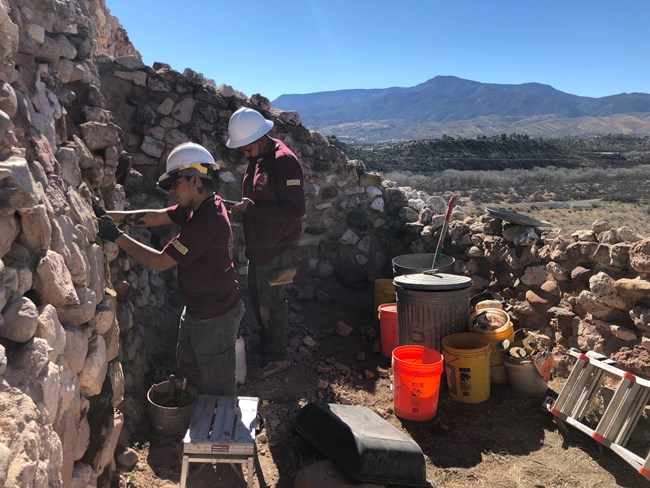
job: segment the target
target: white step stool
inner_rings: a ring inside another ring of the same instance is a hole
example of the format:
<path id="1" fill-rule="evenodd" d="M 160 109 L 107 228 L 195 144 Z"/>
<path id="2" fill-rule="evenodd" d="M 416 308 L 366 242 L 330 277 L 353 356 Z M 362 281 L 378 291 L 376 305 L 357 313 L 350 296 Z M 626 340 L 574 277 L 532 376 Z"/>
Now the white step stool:
<path id="1" fill-rule="evenodd" d="M 205 395 L 199 395 L 189 428 L 183 440 L 183 456 L 180 487 L 185 488 L 187 480 L 190 463 L 232 463 L 247 464 L 247 488 L 253 488 L 253 478 L 255 447 L 255 433 L 257 422 L 257 408 L 259 399 L 255 397 L 236 397 Z"/>

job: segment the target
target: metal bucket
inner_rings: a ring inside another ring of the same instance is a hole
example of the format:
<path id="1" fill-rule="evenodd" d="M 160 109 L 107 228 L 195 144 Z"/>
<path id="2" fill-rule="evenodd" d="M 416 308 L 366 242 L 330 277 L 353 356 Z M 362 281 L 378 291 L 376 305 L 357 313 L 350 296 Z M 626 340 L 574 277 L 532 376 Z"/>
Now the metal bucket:
<path id="1" fill-rule="evenodd" d="M 433 263 L 434 253 L 416 253 L 397 256 L 392 259 L 393 274 L 396 276 L 419 273 L 433 268 Z M 440 272 L 449 272 L 453 270 L 455 260 L 453 257 L 441 254 L 436 257 L 436 269 Z"/>
<path id="2" fill-rule="evenodd" d="M 159 435 L 180 437 L 185 434 L 189 426 L 194 410 L 199 393 L 198 389 L 188 384 L 186 392 L 182 393 L 177 390 L 177 397 L 170 396 L 170 382 L 166 380 L 160 383 L 154 385 L 149 389 L 147 394 L 148 408 L 151 421 L 152 432 Z"/>
<path id="3" fill-rule="evenodd" d="M 399 345 L 420 345 L 441 352 L 441 338 L 449 334 L 468 331 L 470 288 L 472 282 L 470 277 L 439 273 L 433 274 L 419 273 L 401 276 L 397 276 L 394 280 L 397 293 L 398 331 Z"/>

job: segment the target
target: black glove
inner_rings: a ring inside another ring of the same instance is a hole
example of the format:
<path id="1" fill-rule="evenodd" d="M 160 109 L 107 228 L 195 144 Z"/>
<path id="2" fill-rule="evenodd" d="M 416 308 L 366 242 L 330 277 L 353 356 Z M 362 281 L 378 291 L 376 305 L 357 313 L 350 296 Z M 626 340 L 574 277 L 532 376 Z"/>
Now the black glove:
<path id="1" fill-rule="evenodd" d="M 107 240 L 113 242 L 120 236 L 125 233 L 121 230 L 120 230 L 114 220 L 108 215 L 104 215 L 99 218 L 98 222 L 99 226 L 99 230 L 98 235 L 103 240 Z"/>
<path id="2" fill-rule="evenodd" d="M 95 196 L 92 196 L 92 207 L 96 217 L 99 218 L 107 214 L 106 210 L 104 208 L 101 203 L 99 198 Z"/>

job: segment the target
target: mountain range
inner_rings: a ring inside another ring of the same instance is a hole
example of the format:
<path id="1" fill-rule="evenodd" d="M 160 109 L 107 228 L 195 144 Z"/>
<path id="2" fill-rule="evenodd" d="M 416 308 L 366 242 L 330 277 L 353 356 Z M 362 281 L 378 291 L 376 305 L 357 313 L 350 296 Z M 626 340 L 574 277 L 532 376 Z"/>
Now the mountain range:
<path id="1" fill-rule="evenodd" d="M 650 134 L 650 93 L 625 93 L 597 98 L 569 94 L 540 83 L 510 84 L 481 83 L 452 76 L 438 76 L 412 87 L 394 87 L 382 89 L 353 89 L 304 94 L 285 94 L 272 101 L 272 108 L 297 111 L 308 128 L 352 142 L 375 142 L 433 138 L 444 135 L 470 137 L 515 132 L 537 137 L 580 137 L 592 135 L 616 133 L 646 135 Z"/>

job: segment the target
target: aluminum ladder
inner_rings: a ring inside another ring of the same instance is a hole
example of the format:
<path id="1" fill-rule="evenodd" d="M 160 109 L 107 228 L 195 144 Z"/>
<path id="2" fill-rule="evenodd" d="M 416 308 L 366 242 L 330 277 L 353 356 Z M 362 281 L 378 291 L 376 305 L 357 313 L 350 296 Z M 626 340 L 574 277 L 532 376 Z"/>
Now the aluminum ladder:
<path id="1" fill-rule="evenodd" d="M 650 453 L 646 454 L 645 459 L 625 447 L 650 398 L 650 381 L 617 368 L 614 361 L 601 354 L 591 351 L 585 353 L 573 348 L 568 351 L 569 355 L 577 359 L 566 382 L 556 400 L 550 397 L 546 399 L 545 406 L 557 419 L 578 429 L 612 450 L 638 471 L 641 475 L 650 481 Z M 589 427 L 581 422 L 591 401 L 597 394 L 602 384 L 606 372 L 618 377 L 618 384 L 595 429 Z"/>

